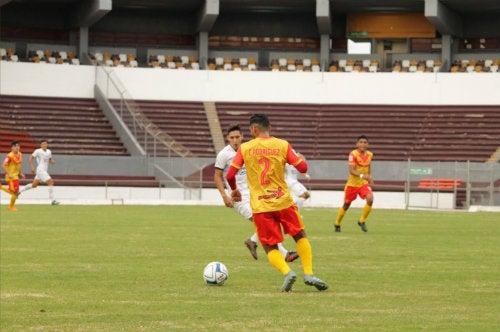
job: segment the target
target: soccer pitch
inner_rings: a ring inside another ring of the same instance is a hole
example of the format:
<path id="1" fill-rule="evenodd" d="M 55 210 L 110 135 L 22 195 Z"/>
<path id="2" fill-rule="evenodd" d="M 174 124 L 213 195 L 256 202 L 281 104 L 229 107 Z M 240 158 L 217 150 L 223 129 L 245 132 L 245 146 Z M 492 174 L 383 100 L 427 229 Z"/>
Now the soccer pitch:
<path id="1" fill-rule="evenodd" d="M 315 274 L 330 284 L 330 289 L 322 292 L 303 284 L 300 259 L 290 264 L 299 277 L 291 293 L 279 292 L 284 277 L 269 264 L 260 245 L 258 261 L 253 260 L 242 242 L 253 233 L 253 226 L 229 208 L 200 206 L 56 206 L 21 205 L 16 213 L 8 212 L 6 206 L 0 206 L 1 226 L 0 331 L 191 331 L 212 330 L 235 331 L 495 331 L 500 327 L 500 218 L 498 213 L 382 210 L 374 208 L 368 220 L 368 233 L 362 233 L 356 223 L 360 209 L 350 209 L 344 218 L 342 233 L 332 232 L 336 209 L 304 209 L 303 214 L 313 250 Z M 202 276 L 204 265 L 215 260 L 223 262 L 231 275 L 224 286 L 205 286 Z M 284 245 L 290 250 L 296 250 L 293 241 L 288 237 Z"/>

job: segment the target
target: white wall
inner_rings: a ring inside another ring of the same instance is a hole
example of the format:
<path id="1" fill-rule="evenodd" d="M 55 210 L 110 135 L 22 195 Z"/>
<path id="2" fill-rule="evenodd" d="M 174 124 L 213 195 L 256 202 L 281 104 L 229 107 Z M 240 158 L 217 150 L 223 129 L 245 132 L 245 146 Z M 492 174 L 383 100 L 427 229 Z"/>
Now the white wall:
<path id="1" fill-rule="evenodd" d="M 113 71 L 133 97 L 137 99 L 162 100 L 258 102 L 318 103 L 323 104 L 404 104 L 427 105 L 450 105 L 471 104 L 500 105 L 500 73 L 428 73 L 416 74 L 394 73 L 339 73 L 257 72 L 189 71 L 142 68 L 107 68 Z M 82 65 L 75 66 L 23 63 L 1 62 L 0 94 L 47 96 L 58 96 L 92 98 L 95 79 L 95 67 Z"/>
<path id="2" fill-rule="evenodd" d="M 57 97 L 93 98 L 94 94 L 95 68 L 91 66 L 83 66 L 37 63 L 17 63 L 0 61 L 0 94 L 7 95 L 25 95 L 34 96 Z"/>
<path id="3" fill-rule="evenodd" d="M 203 189 L 200 197 L 186 198 L 184 189 L 166 188 L 107 187 L 61 186 L 57 186 L 57 181 L 54 190 L 56 199 L 65 205 L 105 205 L 114 204 L 137 205 L 207 205 L 224 206 L 217 189 Z M 410 198 L 411 206 L 425 208 L 436 207 L 440 209 L 453 209 L 453 193 L 440 193 L 438 200 L 435 193 L 414 193 Z M 304 207 L 319 207 L 336 209 L 343 204 L 343 191 L 318 191 L 311 191 L 311 198 L 305 202 Z M 405 209 L 405 192 L 375 192 L 374 208 L 391 209 Z M 50 204 L 47 186 L 41 186 L 35 189 L 23 192 L 16 204 Z M 4 205 L 9 203 L 10 196 L 0 191 L 0 203 Z M 361 209 L 366 201 L 358 199 L 352 203 L 351 207 Z"/>

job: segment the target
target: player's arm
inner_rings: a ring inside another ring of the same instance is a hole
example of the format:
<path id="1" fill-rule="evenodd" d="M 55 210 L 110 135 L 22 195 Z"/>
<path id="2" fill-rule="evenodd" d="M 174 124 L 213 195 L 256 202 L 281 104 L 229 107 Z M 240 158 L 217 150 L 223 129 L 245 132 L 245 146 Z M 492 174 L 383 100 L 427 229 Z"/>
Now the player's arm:
<path id="1" fill-rule="evenodd" d="M 30 166 L 31 172 L 34 173 L 35 171 L 34 163 L 33 162 L 34 158 L 33 155 L 30 155 L 29 160 L 28 159 Z"/>
<path id="2" fill-rule="evenodd" d="M 237 187 L 236 182 L 236 175 L 239 169 L 243 166 L 244 162 L 241 151 L 241 147 L 238 149 L 236 154 L 232 161 L 230 166 L 226 175 L 226 181 L 227 179 L 229 185 L 232 190 L 231 195 L 232 199 L 237 202 L 241 201 L 241 194 Z"/>
<path id="3" fill-rule="evenodd" d="M 368 168 L 368 174 L 369 176 L 368 181 L 370 185 L 374 185 L 374 180 L 372 175 L 371 174 L 371 165 L 369 165 Z"/>
<path id="4" fill-rule="evenodd" d="M 295 167 L 300 173 L 305 174 L 307 173 L 308 167 L 307 163 L 297 155 L 293 149 L 290 144 L 288 146 L 286 159 L 287 157 L 287 163 Z"/>
<path id="5" fill-rule="evenodd" d="M 233 202 L 231 198 L 227 195 L 225 186 L 223 178 L 223 170 L 219 169 L 220 168 L 215 168 L 214 175 L 214 182 L 224 202 L 227 207 L 234 207 Z"/>
<path id="6" fill-rule="evenodd" d="M 6 175 L 10 178 L 12 178 L 12 174 L 10 173 L 8 169 L 8 165 L 10 161 L 9 157 L 6 157 L 5 161 L 2 164 L 2 169 Z"/>
<path id="7" fill-rule="evenodd" d="M 232 189 L 231 196 L 232 200 L 237 202 L 241 201 L 242 197 L 241 198 L 241 193 L 238 189 L 236 185 L 236 177 L 235 177 L 238 170 L 237 168 L 232 165 L 231 165 L 228 170 L 226 177 L 226 178 L 231 189 Z"/>
<path id="8" fill-rule="evenodd" d="M 349 163 L 349 170 L 350 174 L 354 176 L 359 177 L 369 182 L 373 181 L 371 175 L 369 171 L 367 174 L 362 174 L 356 170 L 355 164 L 353 163 Z"/>

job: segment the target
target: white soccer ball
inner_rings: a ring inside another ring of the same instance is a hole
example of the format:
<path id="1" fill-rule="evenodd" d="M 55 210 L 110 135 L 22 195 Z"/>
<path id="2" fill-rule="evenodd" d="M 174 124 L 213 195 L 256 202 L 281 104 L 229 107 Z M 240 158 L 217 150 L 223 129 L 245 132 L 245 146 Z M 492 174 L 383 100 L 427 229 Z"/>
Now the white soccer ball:
<path id="1" fill-rule="evenodd" d="M 229 273 L 226 267 L 223 263 L 219 262 L 210 262 L 204 269 L 203 273 L 203 277 L 205 281 L 208 285 L 215 285 L 220 286 L 224 284 L 229 277 Z"/>

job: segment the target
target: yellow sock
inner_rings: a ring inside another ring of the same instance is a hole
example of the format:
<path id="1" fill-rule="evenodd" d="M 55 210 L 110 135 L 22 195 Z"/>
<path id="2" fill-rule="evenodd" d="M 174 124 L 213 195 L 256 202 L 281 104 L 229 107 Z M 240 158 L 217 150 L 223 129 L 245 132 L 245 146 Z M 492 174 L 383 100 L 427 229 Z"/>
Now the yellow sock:
<path id="1" fill-rule="evenodd" d="M 16 195 L 12 195 L 10 200 L 10 204 L 9 207 L 12 208 L 13 208 L 15 203 L 17 199 L 17 196 Z"/>
<path id="2" fill-rule="evenodd" d="M 296 246 L 297 244 L 297 251 L 301 260 L 303 268 L 305 274 L 309 274 L 311 275 L 313 274 L 312 253 L 312 249 L 309 240 L 306 238 L 302 238 L 297 241 Z"/>
<path id="3" fill-rule="evenodd" d="M 371 211 L 372 207 L 368 205 L 365 205 L 363 209 L 362 214 L 359 220 L 362 224 L 363 223 L 367 220 L 366 219 Z"/>
<path id="4" fill-rule="evenodd" d="M 286 262 L 282 254 L 276 249 L 274 249 L 267 253 L 268 259 L 271 264 L 284 275 L 285 275 L 291 270 L 290 268 Z"/>
<path id="5" fill-rule="evenodd" d="M 14 193 L 6 187 L 2 186 L 0 186 L 0 189 L 5 192 L 11 195 Z"/>
<path id="6" fill-rule="evenodd" d="M 346 212 L 343 207 L 340 207 L 338 211 L 337 219 L 336 220 L 335 224 L 336 226 L 340 226 L 341 224 L 341 222 Z"/>

